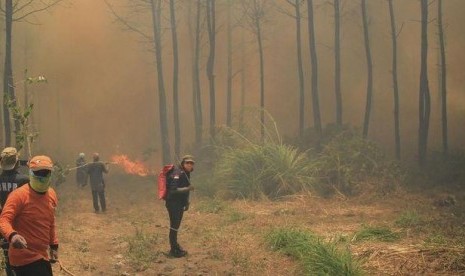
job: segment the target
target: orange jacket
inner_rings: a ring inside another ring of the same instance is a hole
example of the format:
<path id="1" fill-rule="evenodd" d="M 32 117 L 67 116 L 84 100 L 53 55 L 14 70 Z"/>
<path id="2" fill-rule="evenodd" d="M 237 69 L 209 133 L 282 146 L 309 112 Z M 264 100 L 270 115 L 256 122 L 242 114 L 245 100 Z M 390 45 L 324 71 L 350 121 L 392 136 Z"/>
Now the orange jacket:
<path id="1" fill-rule="evenodd" d="M 37 193 L 28 185 L 25 185 L 13 191 L 8 198 L 0 216 L 0 230 L 3 236 L 10 241 L 13 233 L 17 233 L 24 237 L 27 243 L 27 248 L 23 249 L 19 249 L 13 248 L 11 243 L 9 249 L 9 258 L 11 266 L 21 266 L 26 265 L 41 259 L 49 260 L 48 252 L 49 246 L 53 245 L 55 248 L 58 244 L 55 228 L 55 208 L 57 205 L 57 199 L 55 191 L 51 188 L 44 194 Z"/>

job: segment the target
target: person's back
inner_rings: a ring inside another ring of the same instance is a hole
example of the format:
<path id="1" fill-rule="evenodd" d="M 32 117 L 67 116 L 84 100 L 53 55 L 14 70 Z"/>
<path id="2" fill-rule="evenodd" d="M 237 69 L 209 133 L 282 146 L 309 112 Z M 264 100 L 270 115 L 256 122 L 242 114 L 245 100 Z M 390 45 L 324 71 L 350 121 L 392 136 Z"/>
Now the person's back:
<path id="1" fill-rule="evenodd" d="M 87 171 L 92 189 L 93 190 L 98 190 L 100 185 L 104 183 L 103 177 L 103 173 L 107 173 L 108 172 L 104 163 L 99 161 L 94 161 L 96 162 L 89 163 L 87 166 Z"/>
<path id="2" fill-rule="evenodd" d="M 94 209 L 96 213 L 99 213 L 100 209 L 104 212 L 106 211 L 106 203 L 104 189 L 105 191 L 105 186 L 103 177 L 103 173 L 108 173 L 108 168 L 106 163 L 100 162 L 100 158 L 98 153 L 94 153 L 93 158 L 93 162 L 86 165 L 86 170 L 89 177 L 92 192 L 93 202 Z M 100 206 L 98 205 L 100 200 Z"/>

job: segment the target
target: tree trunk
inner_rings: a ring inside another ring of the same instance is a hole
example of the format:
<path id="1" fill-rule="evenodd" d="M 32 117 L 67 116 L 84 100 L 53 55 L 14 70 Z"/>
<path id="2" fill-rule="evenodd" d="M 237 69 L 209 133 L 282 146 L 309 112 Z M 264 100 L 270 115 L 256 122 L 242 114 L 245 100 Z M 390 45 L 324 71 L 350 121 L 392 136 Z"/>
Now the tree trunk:
<path id="1" fill-rule="evenodd" d="M 200 45 L 201 39 L 200 35 L 201 31 L 201 23 L 200 25 L 201 17 L 201 0 L 197 0 L 197 5 L 195 29 L 195 37 L 193 71 L 194 93 L 194 110 L 196 110 L 195 115 L 195 138 L 196 144 L 199 148 L 202 143 L 203 122 L 202 101 L 201 97 L 200 76 L 199 64 L 200 54 Z"/>
<path id="2" fill-rule="evenodd" d="M 161 0 L 151 0 L 152 15 L 154 38 L 155 54 L 157 70 L 158 90 L 159 102 L 160 129 L 162 148 L 162 160 L 163 164 L 169 163 L 170 159 L 170 147 L 168 137 L 168 125 L 167 121 L 166 100 L 164 81 L 163 72 L 161 38 L 161 23 L 160 19 L 161 13 Z"/>
<path id="3" fill-rule="evenodd" d="M 335 46 L 335 85 L 336 107 L 336 124 L 339 129 L 341 129 L 343 124 L 342 113 L 343 109 L 342 105 L 341 84 L 341 61 L 340 52 L 341 54 L 340 45 L 340 0 L 334 0 L 334 5 L 335 27 L 335 38 L 334 42 Z"/>
<path id="4" fill-rule="evenodd" d="M 229 0 L 227 4 L 227 60 L 227 100 L 226 107 L 227 105 L 226 112 L 226 125 L 231 128 L 232 122 L 232 77 L 233 79 L 232 72 L 232 30 L 231 7 L 233 1 Z"/>
<path id="5" fill-rule="evenodd" d="M 422 167 L 424 165 L 426 160 L 427 146 L 428 134 L 429 128 L 430 106 L 430 96 L 428 78 L 427 72 L 428 72 L 427 58 L 428 56 L 428 34 L 427 36 L 428 28 L 428 0 L 421 0 L 421 61 L 420 80 L 419 103 L 419 147 L 418 151 L 419 159 L 419 163 Z"/>
<path id="6" fill-rule="evenodd" d="M 447 67 L 446 60 L 445 43 L 443 23 L 443 19 L 442 6 L 443 2 L 442 0 L 438 0 L 438 32 L 440 48 L 440 76 L 441 94 L 442 128 L 442 136 L 443 152 L 446 156 L 448 153 L 448 133 L 447 110 L 447 84 L 446 71 Z"/>
<path id="7" fill-rule="evenodd" d="M 259 55 L 260 65 L 260 112 L 261 134 L 261 141 L 264 142 L 265 136 L 265 118 L 264 114 L 265 110 L 265 90 L 264 73 L 265 75 L 264 68 L 264 57 L 263 52 L 262 37 L 260 19 L 256 17 L 255 21 L 255 25 L 257 33 L 257 39 Z"/>
<path id="8" fill-rule="evenodd" d="M 366 0 L 362 0 L 361 4 L 362 12 L 362 16 L 364 35 L 364 41 L 365 49 L 367 64 L 367 72 L 368 76 L 367 81 L 367 92 L 366 101 L 365 114 L 363 128 L 363 137 L 367 139 L 369 129 L 369 125 L 372 106 L 373 88 L 373 69 L 371 51 L 369 39 L 368 18 L 366 4 Z"/>
<path id="9" fill-rule="evenodd" d="M 177 32 L 175 10 L 175 5 L 174 0 L 170 0 L 170 19 L 172 36 L 173 58 L 173 104 L 174 120 L 174 124 L 175 146 L 174 144 L 175 151 L 175 155 L 178 159 L 180 157 L 180 153 L 181 141 L 179 113 L 178 92 L 178 68 L 179 64 L 178 57 L 178 45 Z"/>
<path id="10" fill-rule="evenodd" d="M 318 62 L 317 57 L 315 36 L 314 25 L 313 0 L 308 0 L 307 4 L 308 6 L 307 12 L 308 14 L 308 23 L 309 41 L 310 55 L 311 59 L 312 77 L 312 93 L 313 111 L 314 127 L 316 132 L 317 138 L 317 147 L 319 148 L 322 135 L 322 127 L 320 109 L 319 103 L 318 82 Z"/>
<path id="11" fill-rule="evenodd" d="M 239 130 L 242 132 L 244 129 L 244 123 L 245 101 L 245 97 L 246 75 L 246 61 L 245 40 L 245 36 L 243 30 L 241 33 L 241 62 L 240 81 L 241 85 L 240 86 L 241 95 L 240 100 L 240 104 L 241 110 L 240 108 L 239 126 Z"/>
<path id="12" fill-rule="evenodd" d="M 16 104 L 15 99 L 14 83 L 12 71 L 12 36 L 13 14 L 13 5 L 12 0 L 6 0 L 5 3 L 5 51 L 4 74 L 3 84 L 4 86 L 3 113 L 4 126 L 5 134 L 5 146 L 11 146 L 11 122 L 9 104 L 10 102 Z"/>
<path id="13" fill-rule="evenodd" d="M 208 31 L 209 43 L 210 47 L 208 60 L 207 65 L 207 76 L 209 81 L 210 101 L 210 135 L 213 139 L 215 135 L 216 117 L 216 113 L 215 106 L 216 108 L 215 97 L 215 80 L 214 71 L 216 40 L 216 22 L 215 0 L 207 0 L 207 19 Z"/>
<path id="14" fill-rule="evenodd" d="M 296 16 L 295 14 L 296 24 L 296 36 L 297 58 L 298 67 L 299 85 L 299 99 L 300 97 L 299 106 L 299 134 L 302 138 L 304 132 L 305 126 L 305 98 L 304 77 L 302 57 L 302 51 L 301 47 L 302 43 L 301 38 L 301 12 L 300 8 L 302 2 L 301 0 L 297 0 L 295 4 L 295 10 Z"/>
<path id="15" fill-rule="evenodd" d="M 391 26 L 392 48 L 392 74 L 393 82 L 394 104 L 394 114 L 395 136 L 395 151 L 396 157 L 399 161 L 401 158 L 401 151 L 400 128 L 400 122 L 399 118 L 400 114 L 399 95 L 398 86 L 397 63 L 397 34 L 395 17 L 393 4 L 393 0 L 388 1 L 389 6 L 390 20 Z"/>

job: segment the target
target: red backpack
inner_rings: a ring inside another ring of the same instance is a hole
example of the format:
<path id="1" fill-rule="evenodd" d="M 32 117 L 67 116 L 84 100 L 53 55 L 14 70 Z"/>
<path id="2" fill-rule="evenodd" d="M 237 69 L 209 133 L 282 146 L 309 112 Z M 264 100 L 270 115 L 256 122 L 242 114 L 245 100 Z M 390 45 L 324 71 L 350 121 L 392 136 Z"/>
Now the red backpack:
<path id="1" fill-rule="evenodd" d="M 166 200 L 167 192 L 167 177 L 170 172 L 174 169 L 174 165 L 172 164 L 168 164 L 170 165 L 165 165 L 160 172 L 158 176 L 158 197 L 161 201 L 161 199 Z"/>

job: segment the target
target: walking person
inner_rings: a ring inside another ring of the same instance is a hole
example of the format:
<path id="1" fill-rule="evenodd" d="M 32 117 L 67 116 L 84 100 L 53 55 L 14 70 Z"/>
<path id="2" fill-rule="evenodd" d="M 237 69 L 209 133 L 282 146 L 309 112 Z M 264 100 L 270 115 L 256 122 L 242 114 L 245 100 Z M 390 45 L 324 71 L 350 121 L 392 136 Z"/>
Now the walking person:
<path id="1" fill-rule="evenodd" d="M 87 179 L 86 164 L 85 155 L 84 153 L 80 153 L 78 158 L 76 161 L 76 181 L 78 188 L 81 188 L 87 185 Z"/>
<path id="2" fill-rule="evenodd" d="M 0 216 L 0 231 L 3 236 L 7 238 L 10 244 L 9 249 L 9 259 L 16 276 L 53 276 L 51 261 L 56 261 L 58 258 L 58 241 L 56 233 L 55 220 L 55 209 L 57 205 L 57 197 L 55 191 L 50 187 L 51 181 L 51 175 L 53 168 L 52 160 L 46 156 L 36 156 L 29 161 L 30 175 L 30 181 L 28 185 L 24 185 L 12 192 L 8 197 L 4 207 Z"/>
<path id="3" fill-rule="evenodd" d="M 189 193 L 195 189 L 190 183 L 190 173 L 193 171 L 195 162 L 192 155 L 185 155 L 178 166 L 174 167 L 167 177 L 167 196 L 165 205 L 167 209 L 170 221 L 169 241 L 170 243 L 170 256 L 177 258 L 183 257 L 187 255 L 187 251 L 182 248 L 179 244 L 177 238 L 184 212 L 189 209 Z"/>
<path id="4" fill-rule="evenodd" d="M 20 187 L 25 184 L 29 183 L 29 177 L 18 172 L 19 162 L 19 155 L 16 148 L 12 147 L 7 147 L 1 152 L 0 157 L 0 165 L 2 172 L 0 175 L 0 208 L 3 208 L 10 193 L 14 190 Z M 8 253 L 9 244 L 6 238 L 2 237 L 2 239 L 0 240 L 4 255 L 5 269 L 7 276 L 14 276 L 12 269 L 9 262 Z"/>
<path id="5" fill-rule="evenodd" d="M 100 161 L 100 157 L 98 153 L 93 153 L 93 162 L 86 165 L 86 170 L 89 177 L 92 192 L 93 204 L 94 209 L 95 213 L 99 213 L 101 209 L 101 212 L 106 212 L 105 186 L 103 174 L 109 172 L 108 164 Z"/>

